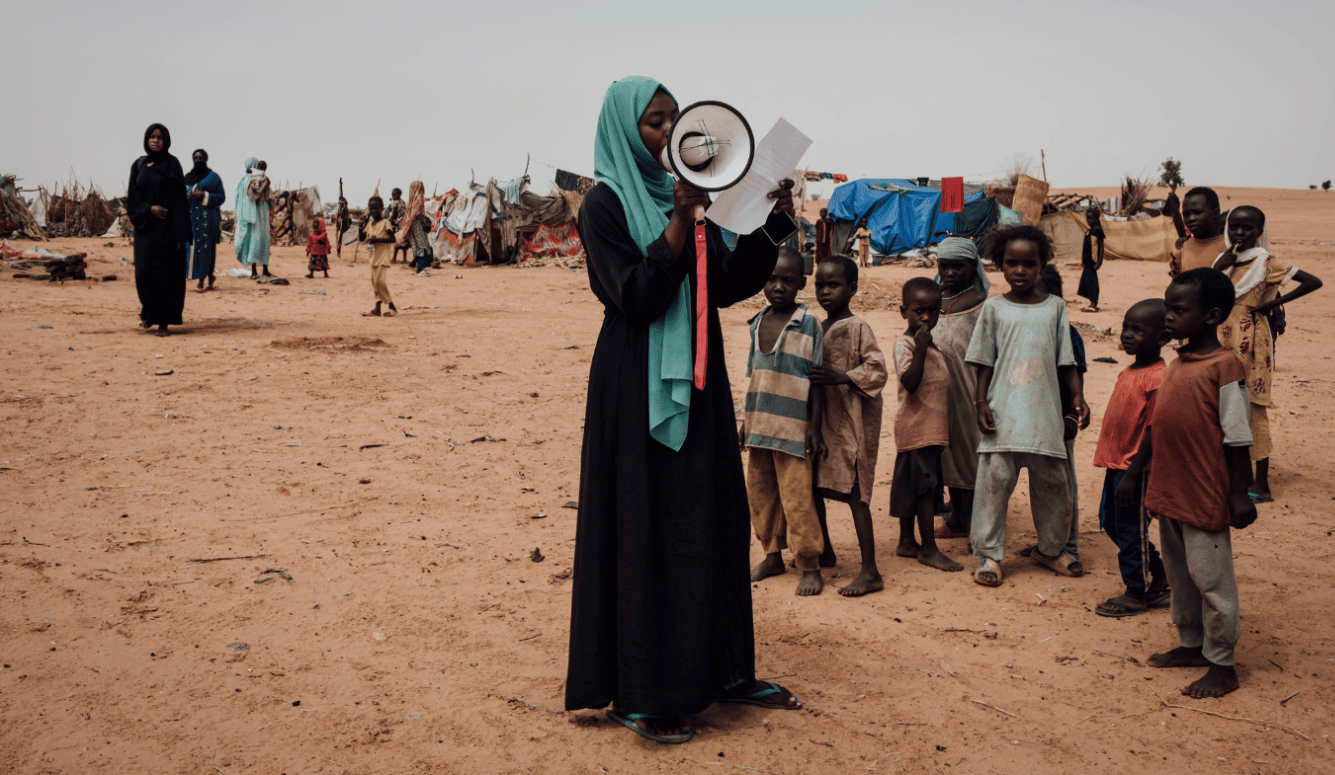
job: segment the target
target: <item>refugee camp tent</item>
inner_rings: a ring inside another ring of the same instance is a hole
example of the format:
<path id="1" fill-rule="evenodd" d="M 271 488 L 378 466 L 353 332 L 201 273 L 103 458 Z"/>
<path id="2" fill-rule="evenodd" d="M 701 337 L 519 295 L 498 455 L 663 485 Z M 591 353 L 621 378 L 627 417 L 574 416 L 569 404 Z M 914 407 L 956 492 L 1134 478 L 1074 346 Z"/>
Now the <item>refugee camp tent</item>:
<path id="1" fill-rule="evenodd" d="M 1176 229 L 1171 218 L 1162 215 L 1140 220 L 1116 220 L 1103 215 L 1100 222 L 1105 234 L 1105 259 L 1128 259 L 1167 262 L 1178 238 Z M 1088 230 L 1086 216 L 1074 210 L 1044 214 L 1039 226 L 1053 242 L 1054 258 L 1058 263 L 1077 263 L 1081 260 L 1083 239 Z"/>
<path id="2" fill-rule="evenodd" d="M 828 205 L 829 215 L 836 223 L 833 244 L 835 252 L 843 252 L 853 231 L 864 221 L 872 233 L 871 242 L 874 250 L 883 255 L 892 255 L 940 241 L 937 232 L 954 233 L 958 213 L 940 213 L 940 181 L 930 181 L 928 186 L 919 186 L 916 182 L 905 179 L 861 179 L 839 186 L 833 193 Z M 965 207 L 985 199 L 982 186 L 965 184 Z M 987 221 L 989 205 L 976 206 L 969 220 L 974 223 Z"/>
<path id="3" fill-rule="evenodd" d="M 582 259 L 583 251 L 577 228 L 577 217 L 584 195 L 580 192 L 555 188 L 546 196 L 529 189 L 529 178 L 525 176 L 507 181 L 490 180 L 485 186 L 472 184 L 468 193 L 457 196 L 438 216 L 432 238 L 437 258 L 461 264 L 484 263 L 498 264 L 513 263 L 524 264 L 539 259 L 553 259 L 568 266 L 567 259 Z"/>

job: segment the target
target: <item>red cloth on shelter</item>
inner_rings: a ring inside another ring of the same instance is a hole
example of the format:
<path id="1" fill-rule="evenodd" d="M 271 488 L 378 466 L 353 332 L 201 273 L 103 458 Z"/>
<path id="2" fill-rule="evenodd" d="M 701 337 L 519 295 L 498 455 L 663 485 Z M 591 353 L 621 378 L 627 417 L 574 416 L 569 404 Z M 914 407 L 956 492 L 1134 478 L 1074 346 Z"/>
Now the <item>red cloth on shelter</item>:
<path id="1" fill-rule="evenodd" d="M 964 193 L 962 177 L 941 178 L 941 195 L 940 213 L 959 213 L 964 211 Z"/>

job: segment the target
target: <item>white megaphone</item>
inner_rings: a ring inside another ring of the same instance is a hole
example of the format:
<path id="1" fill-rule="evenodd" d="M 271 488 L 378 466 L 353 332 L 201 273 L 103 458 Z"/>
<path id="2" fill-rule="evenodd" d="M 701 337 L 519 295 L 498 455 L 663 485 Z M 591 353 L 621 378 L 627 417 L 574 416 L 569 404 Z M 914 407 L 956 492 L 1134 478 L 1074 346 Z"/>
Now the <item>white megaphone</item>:
<path id="1" fill-rule="evenodd" d="M 660 157 L 660 163 L 679 179 L 705 191 L 721 191 L 738 183 L 750 169 L 755 151 L 755 138 L 747 121 L 734 107 L 718 101 L 702 101 L 690 105 L 680 112 L 669 135 L 668 142 Z M 704 206 L 697 206 L 695 216 L 697 221 L 703 221 Z"/>

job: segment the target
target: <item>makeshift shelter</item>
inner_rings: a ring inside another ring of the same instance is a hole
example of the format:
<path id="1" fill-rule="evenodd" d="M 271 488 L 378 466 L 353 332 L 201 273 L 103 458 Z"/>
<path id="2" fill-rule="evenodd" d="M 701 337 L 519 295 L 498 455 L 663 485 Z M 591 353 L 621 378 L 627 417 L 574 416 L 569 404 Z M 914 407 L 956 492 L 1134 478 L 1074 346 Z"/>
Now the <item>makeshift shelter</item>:
<path id="1" fill-rule="evenodd" d="M 461 264 L 484 263 L 498 264 L 525 263 L 541 258 L 578 259 L 584 256 L 575 221 L 584 195 L 576 191 L 553 189 L 549 195 L 540 195 L 528 189 L 529 178 L 523 177 L 499 183 L 493 179 L 484 186 L 472 184 L 468 193 L 458 196 L 438 213 L 433 234 L 436 258 Z"/>
<path id="2" fill-rule="evenodd" d="M 49 239 L 42 227 L 32 215 L 17 188 L 17 178 L 13 175 L 5 175 L 0 180 L 0 219 L 7 220 L 8 224 L 0 223 L 0 228 L 8 226 L 4 233 L 20 230 L 29 238 L 44 241 Z"/>
<path id="3" fill-rule="evenodd" d="M 1162 215 L 1141 220 L 1116 220 L 1102 216 L 1101 225 L 1105 233 L 1105 259 L 1128 259 L 1167 262 L 1178 238 L 1176 229 L 1171 218 Z M 1089 229 L 1084 214 L 1077 211 L 1052 212 L 1043 216 L 1039 225 L 1052 241 L 1055 261 L 1067 263 L 1077 263 L 1081 260 L 1083 240 Z"/>
<path id="4" fill-rule="evenodd" d="M 271 215 L 271 244 L 275 246 L 305 246 L 308 240 L 312 221 L 323 210 L 317 185 L 308 187 L 274 192 L 270 199 Z"/>
<path id="5" fill-rule="evenodd" d="M 995 209 L 989 217 L 989 205 L 978 205 L 970 212 L 969 206 L 986 198 L 982 186 L 965 184 L 965 213 L 940 213 L 941 190 L 939 181 L 929 181 L 929 185 L 923 186 L 906 179 L 861 179 L 836 187 L 827 206 L 831 217 L 835 222 L 833 242 L 835 252 L 841 252 L 858 225 L 865 222 L 872 233 L 871 245 L 880 255 L 892 255 L 939 241 L 938 233 L 955 233 L 957 218 L 968 213 L 968 220 L 974 227 L 990 218 L 995 222 Z"/>

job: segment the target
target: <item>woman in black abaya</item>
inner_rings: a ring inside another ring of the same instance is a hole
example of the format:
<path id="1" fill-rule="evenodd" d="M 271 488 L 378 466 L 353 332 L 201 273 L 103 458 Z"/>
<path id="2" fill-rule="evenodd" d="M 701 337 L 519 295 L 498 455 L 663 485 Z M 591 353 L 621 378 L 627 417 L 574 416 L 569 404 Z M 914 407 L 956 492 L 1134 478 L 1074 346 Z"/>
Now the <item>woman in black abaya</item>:
<path id="1" fill-rule="evenodd" d="M 144 146 L 146 154 L 133 162 L 128 185 L 127 210 L 134 228 L 134 258 L 136 287 L 141 305 L 140 326 L 146 329 L 158 326 L 157 336 L 168 336 L 168 325 L 181 325 L 186 289 L 187 256 L 185 247 L 192 237 L 183 172 L 178 160 L 168 152 L 171 140 L 167 127 L 153 123 L 145 133 Z"/>
<path id="2" fill-rule="evenodd" d="M 799 699 L 777 684 L 756 680 L 749 566 L 750 518 L 717 310 L 760 292 L 775 264 L 778 248 L 761 232 L 741 237 L 730 255 L 716 226 L 708 225 L 708 344 L 704 390 L 692 387 L 693 300 L 696 289 L 693 207 L 708 203 L 705 193 L 670 178 L 657 161 L 678 112 L 674 98 L 654 80 L 634 76 L 614 83 L 605 96 L 595 144 L 595 186 L 585 198 L 578 223 L 593 292 L 606 308 L 589 378 L 574 564 L 571 639 L 565 703 L 567 710 L 612 706 L 609 716 L 641 735 L 663 743 L 684 743 L 693 734 L 682 715 L 696 713 L 718 700 L 778 709 L 800 709 Z M 791 183 L 785 180 L 766 230 L 780 239 L 793 231 Z"/>

